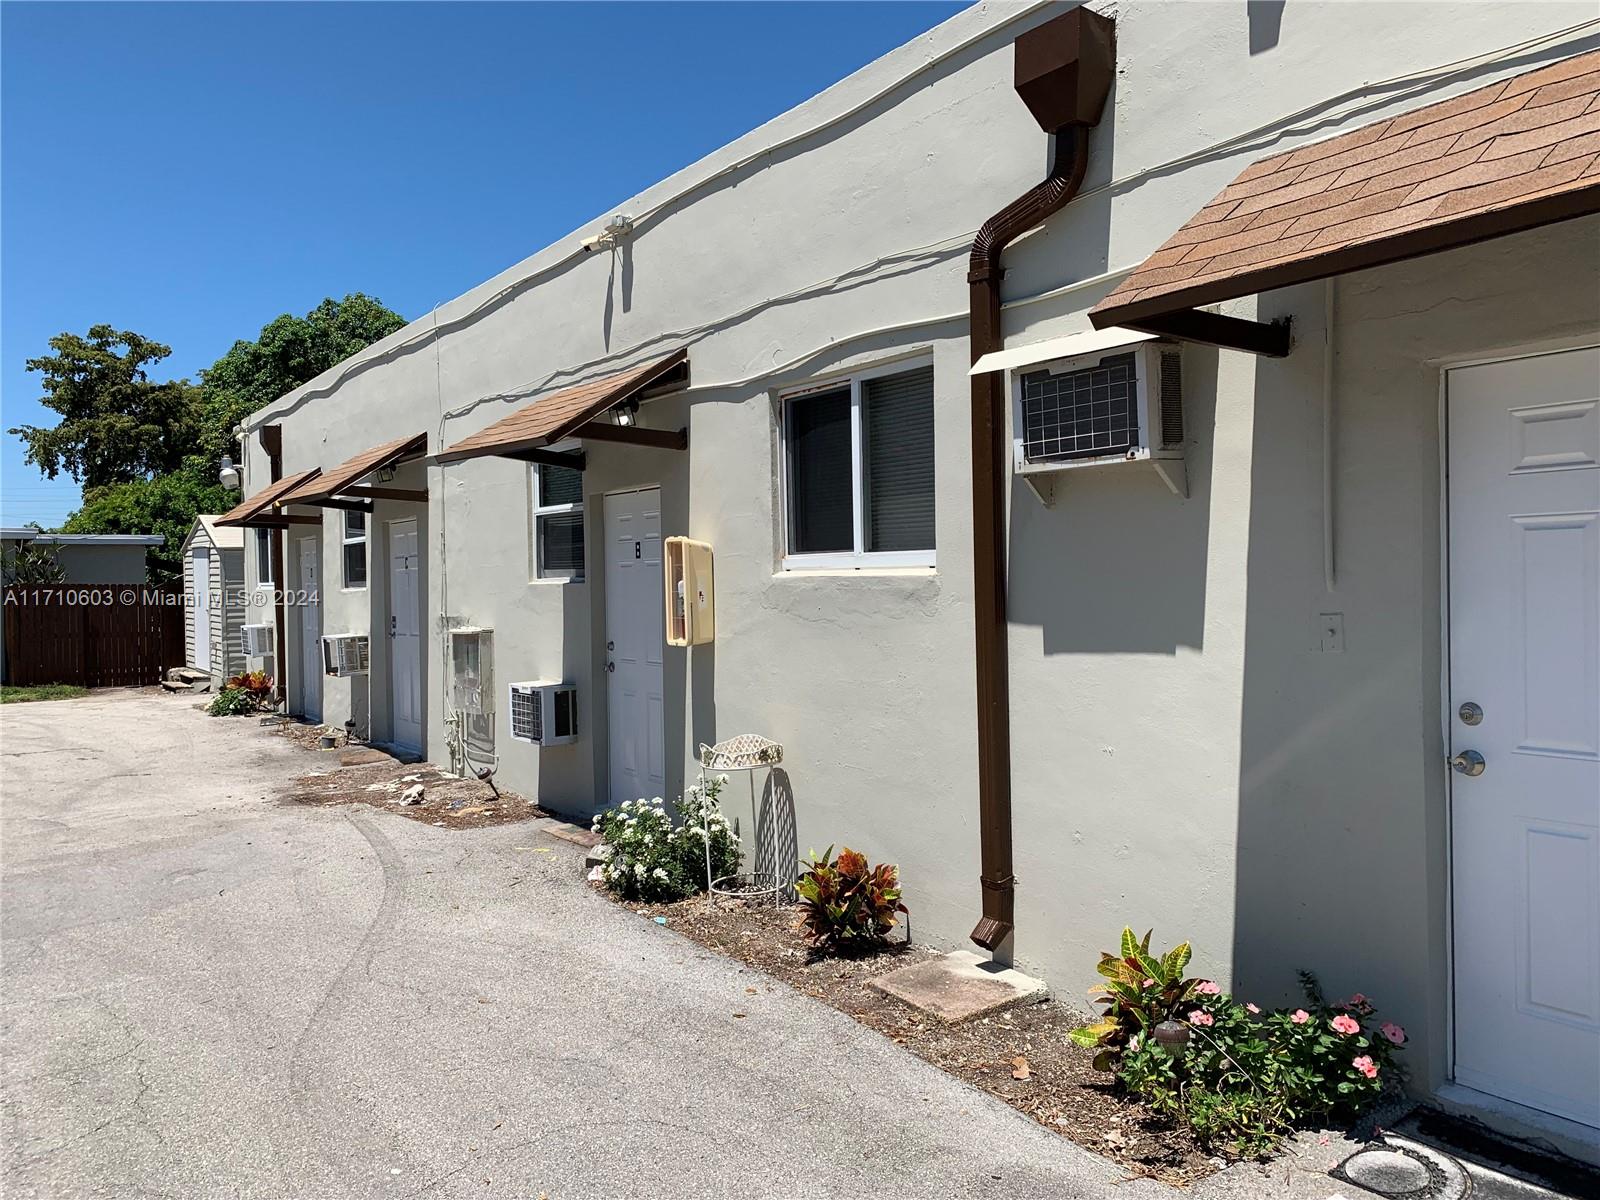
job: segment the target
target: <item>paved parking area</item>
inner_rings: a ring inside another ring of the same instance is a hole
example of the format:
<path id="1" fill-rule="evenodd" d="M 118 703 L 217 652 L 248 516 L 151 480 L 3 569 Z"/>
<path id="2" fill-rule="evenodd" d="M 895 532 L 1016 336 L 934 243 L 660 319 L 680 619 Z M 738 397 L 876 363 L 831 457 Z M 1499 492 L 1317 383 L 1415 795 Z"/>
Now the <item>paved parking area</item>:
<path id="1" fill-rule="evenodd" d="M 1121 1182 L 1116 1168 L 914 1058 L 846 1017 L 763 979 L 595 896 L 581 883 L 580 851 L 525 824 L 470 831 L 444 831 L 360 807 L 286 808 L 274 800 L 308 755 L 244 721 L 206 719 L 188 698 L 101 692 L 85 700 L 0 708 L 0 843 L 3 847 L 3 1189 L 6 1196 L 223 1196 L 726 1197 L 777 1196 L 982 1197 L 1171 1196 L 1157 1184 Z"/>

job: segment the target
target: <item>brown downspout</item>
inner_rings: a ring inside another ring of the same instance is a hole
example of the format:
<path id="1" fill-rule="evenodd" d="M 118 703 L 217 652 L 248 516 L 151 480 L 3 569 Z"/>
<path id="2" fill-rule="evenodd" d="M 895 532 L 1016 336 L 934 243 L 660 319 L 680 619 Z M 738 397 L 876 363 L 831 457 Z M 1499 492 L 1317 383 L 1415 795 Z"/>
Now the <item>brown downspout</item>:
<path id="1" fill-rule="evenodd" d="M 286 699 L 284 653 L 286 630 L 286 591 L 284 571 L 287 530 L 270 531 L 269 558 L 273 574 L 275 635 L 274 640 L 274 691 L 276 700 L 283 703 Z M 276 484 L 282 477 L 282 425 L 262 425 L 259 432 L 262 445 L 268 456 L 270 481 Z"/>
<path id="2" fill-rule="evenodd" d="M 978 755 L 982 914 L 970 937 L 983 948 L 995 951 L 1013 931 L 1015 878 L 1012 833 L 1006 589 L 1006 504 L 1009 479 L 1003 371 L 972 375 L 971 450 L 972 454 Z M 1064 207 L 1078 191 L 1086 169 L 1090 129 L 1099 122 L 1114 71 L 1114 21 L 1079 7 L 1020 36 L 1015 43 L 1016 89 L 1046 132 L 1055 135 L 1053 163 L 1046 179 L 987 220 L 973 242 L 969 263 L 971 361 L 1003 347 L 1000 258 L 1008 244 Z"/>

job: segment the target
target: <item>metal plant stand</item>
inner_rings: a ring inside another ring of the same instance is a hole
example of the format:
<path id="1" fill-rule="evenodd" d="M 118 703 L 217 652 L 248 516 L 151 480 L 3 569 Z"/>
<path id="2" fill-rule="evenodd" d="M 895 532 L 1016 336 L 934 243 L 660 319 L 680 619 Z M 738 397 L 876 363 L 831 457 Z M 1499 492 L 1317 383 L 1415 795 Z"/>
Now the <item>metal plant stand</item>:
<path id="1" fill-rule="evenodd" d="M 779 906 L 790 885 L 778 868 L 778 849 L 776 835 L 773 840 L 772 871 L 759 871 L 759 809 L 754 784 L 755 772 L 764 768 L 770 781 L 772 768 L 783 761 L 783 746 L 769 739 L 756 734 L 742 734 L 710 746 L 702 744 L 699 750 L 702 790 L 707 772 L 725 773 L 738 771 L 746 773 L 749 784 L 752 817 L 751 832 L 750 871 L 712 878 L 709 824 L 705 840 L 707 880 L 712 903 L 720 896 L 747 901 L 761 900 L 770 897 L 774 906 Z"/>

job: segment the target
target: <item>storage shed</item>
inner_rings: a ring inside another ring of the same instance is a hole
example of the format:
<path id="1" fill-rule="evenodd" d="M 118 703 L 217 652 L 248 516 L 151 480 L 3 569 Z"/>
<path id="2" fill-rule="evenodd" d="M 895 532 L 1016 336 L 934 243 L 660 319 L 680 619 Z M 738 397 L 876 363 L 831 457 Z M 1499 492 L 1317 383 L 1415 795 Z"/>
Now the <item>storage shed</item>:
<path id="1" fill-rule="evenodd" d="M 220 688 L 226 679 L 245 670 L 241 631 L 245 618 L 243 530 L 217 526 L 215 515 L 201 515 L 196 518 L 182 548 L 187 596 L 185 633 L 186 661 L 191 668 L 208 672 L 214 689 Z"/>

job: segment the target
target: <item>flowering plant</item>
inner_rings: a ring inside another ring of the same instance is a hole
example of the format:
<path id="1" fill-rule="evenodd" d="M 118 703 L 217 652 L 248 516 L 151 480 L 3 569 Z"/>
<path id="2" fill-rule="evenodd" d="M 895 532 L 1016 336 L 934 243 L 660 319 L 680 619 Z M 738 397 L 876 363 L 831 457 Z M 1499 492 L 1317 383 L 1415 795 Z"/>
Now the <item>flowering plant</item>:
<path id="1" fill-rule="evenodd" d="M 681 824 L 675 824 L 661 798 L 628 801 L 595 817 L 591 828 L 602 836 L 600 880 L 609 890 L 628 900 L 667 901 L 680 899 L 706 889 L 708 849 L 713 878 L 737 871 L 741 851 L 729 823 L 718 807 L 717 796 L 728 777 L 723 774 L 692 785 L 677 806 Z"/>
<path id="2" fill-rule="evenodd" d="M 1072 1032 L 1073 1042 L 1085 1048 L 1099 1048 L 1094 1061 L 1095 1068 L 1109 1071 L 1128 1042 L 1137 1035 L 1147 1036 L 1162 1022 L 1184 1015 L 1197 992 L 1209 987 L 1219 993 L 1217 985 L 1184 977 L 1192 952 L 1188 941 L 1180 944 L 1158 958 L 1149 952 L 1151 930 L 1139 940 L 1130 928 L 1124 928 L 1118 955 L 1103 951 L 1097 970 L 1108 982 L 1090 990 L 1093 1000 L 1105 1007 L 1099 1021 Z"/>
<path id="3" fill-rule="evenodd" d="M 1119 1081 L 1161 1113 L 1185 1120 L 1204 1145 L 1215 1145 L 1243 1158 L 1267 1154 L 1292 1128 L 1305 1121 L 1349 1118 L 1371 1104 L 1401 1075 L 1392 1054 L 1407 1041 L 1404 1029 L 1390 1021 L 1377 1023 L 1371 1000 L 1359 993 L 1347 1000 L 1329 1003 L 1312 975 L 1301 973 L 1307 1006 L 1263 1014 L 1257 1005 L 1237 1001 L 1215 984 L 1203 982 L 1196 987 L 1185 1017 L 1191 1029 L 1187 1047 L 1172 1050 L 1148 1038 L 1133 1040 L 1117 1063 Z"/>

